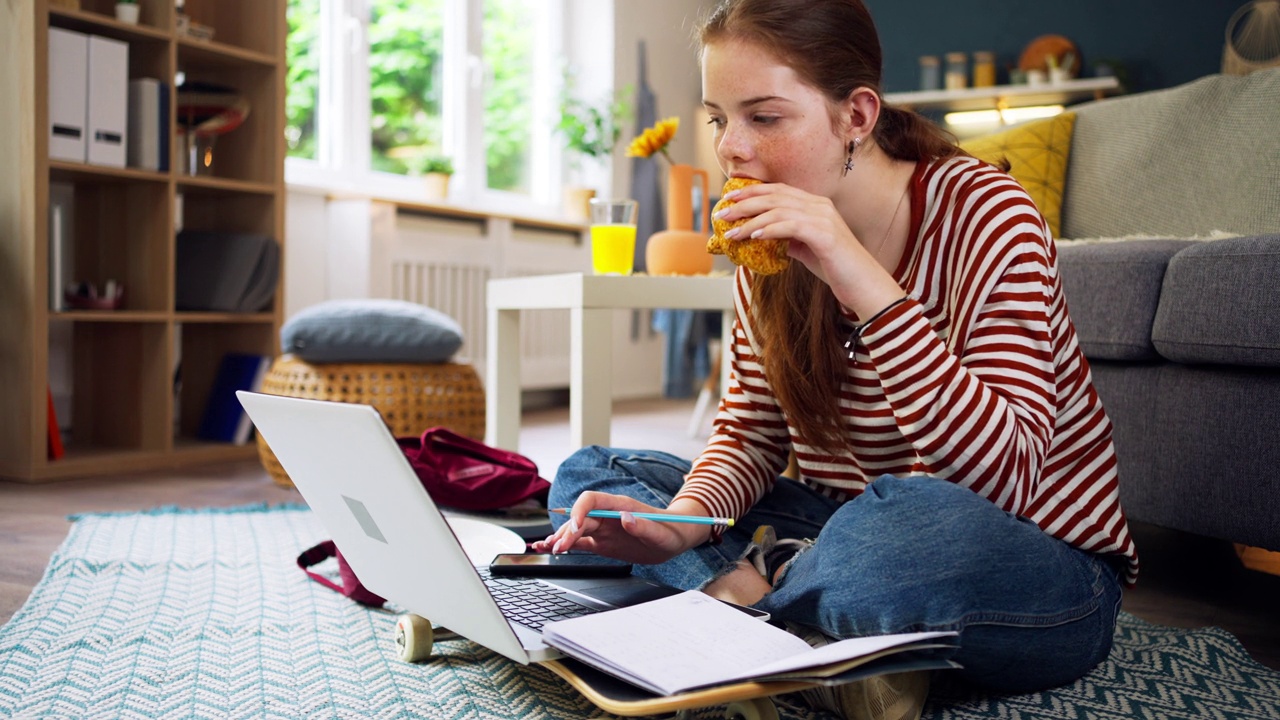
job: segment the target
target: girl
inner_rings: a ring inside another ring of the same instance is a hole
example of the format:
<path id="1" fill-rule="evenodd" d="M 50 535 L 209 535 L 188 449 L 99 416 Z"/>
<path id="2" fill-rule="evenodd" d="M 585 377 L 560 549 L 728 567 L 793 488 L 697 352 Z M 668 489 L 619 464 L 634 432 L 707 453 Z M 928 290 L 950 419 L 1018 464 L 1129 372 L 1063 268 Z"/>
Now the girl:
<path id="1" fill-rule="evenodd" d="M 726 175 L 763 181 L 737 192 L 719 219 L 745 222 L 732 238 L 788 238 L 790 265 L 778 275 L 760 276 L 738 268 L 731 378 L 706 449 L 693 463 L 662 453 L 588 447 L 566 460 L 553 483 L 551 506 L 572 506 L 571 515 L 536 549 L 561 553 L 573 547 L 644 564 L 639 574 L 769 611 L 773 616 L 836 638 L 927 630 L 957 630 L 962 677 L 1002 692 L 1028 692 L 1073 681 L 1108 655 L 1123 583 L 1135 580 L 1138 560 L 1119 501 L 1112 432 L 1067 313 L 1048 227 L 1025 191 L 1007 173 L 964 154 L 949 136 L 920 116 L 884 105 L 880 91 L 881 50 L 873 22 L 861 0 L 725 0 L 699 30 L 704 101 L 714 127 L 718 156 Z M 918 717 L 928 686 L 917 673 L 845 686 L 835 700 L 847 717 Z M 592 508 L 737 517 L 735 528 L 720 535 L 698 525 L 587 518 Z M 794 452 L 799 480 L 778 476 Z"/>

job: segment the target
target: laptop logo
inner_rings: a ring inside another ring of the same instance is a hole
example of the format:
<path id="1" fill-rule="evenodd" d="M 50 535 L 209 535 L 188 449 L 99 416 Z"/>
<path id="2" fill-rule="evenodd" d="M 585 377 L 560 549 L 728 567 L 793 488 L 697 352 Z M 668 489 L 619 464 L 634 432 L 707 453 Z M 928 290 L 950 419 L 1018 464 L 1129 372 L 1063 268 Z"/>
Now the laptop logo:
<path id="1" fill-rule="evenodd" d="M 344 500 L 350 511 L 366 534 L 369 537 L 377 541 L 387 544 L 385 537 L 363 503 L 352 498 L 342 495 L 342 499 Z"/>

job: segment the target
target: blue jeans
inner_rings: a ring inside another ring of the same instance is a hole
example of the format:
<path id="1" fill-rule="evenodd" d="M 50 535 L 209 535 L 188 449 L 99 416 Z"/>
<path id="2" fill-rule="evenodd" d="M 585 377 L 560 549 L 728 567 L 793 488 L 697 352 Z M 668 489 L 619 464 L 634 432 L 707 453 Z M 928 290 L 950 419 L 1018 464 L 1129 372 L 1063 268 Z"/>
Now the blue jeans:
<path id="1" fill-rule="evenodd" d="M 1001 692 L 1029 692 L 1065 684 L 1082 676 L 1108 656 L 1121 597 L 1120 565 L 1109 558 L 1080 551 L 1050 536 L 1028 520 L 1009 514 L 971 491 L 937 478 L 883 476 L 873 481 L 861 495 L 841 505 L 785 477 L 715 545 L 705 544 L 658 565 L 637 566 L 635 573 L 684 589 L 698 589 L 732 568 L 745 551 L 757 526 L 771 524 L 780 538 L 817 538 L 813 547 L 798 554 L 773 590 L 755 605 L 779 619 L 811 626 L 837 638 L 916 631 L 953 630 L 959 632 L 959 648 L 951 658 L 964 667 L 958 671 L 967 680 Z M 578 451 L 561 465 L 551 489 L 551 507 L 569 507 L 580 492 L 591 490 L 629 496 L 659 508 L 667 506 L 681 486 L 691 463 L 667 453 L 591 447 Z M 557 527 L 565 518 L 553 515 Z"/>

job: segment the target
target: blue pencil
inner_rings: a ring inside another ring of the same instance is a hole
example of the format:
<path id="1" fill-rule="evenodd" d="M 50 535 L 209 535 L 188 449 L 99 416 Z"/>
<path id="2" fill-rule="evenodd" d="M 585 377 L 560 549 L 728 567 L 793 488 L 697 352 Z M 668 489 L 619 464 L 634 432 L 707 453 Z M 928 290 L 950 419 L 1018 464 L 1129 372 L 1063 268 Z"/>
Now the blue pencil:
<path id="1" fill-rule="evenodd" d="M 637 512 L 631 512 L 632 517 L 662 522 L 684 523 L 731 527 L 735 522 L 733 518 L 725 518 L 668 514 Z M 621 511 L 605 510 L 592 510 L 587 513 L 588 517 L 607 519 L 621 519 Z M 571 511 L 567 508 L 553 508 L 548 512 L 567 515 Z"/>

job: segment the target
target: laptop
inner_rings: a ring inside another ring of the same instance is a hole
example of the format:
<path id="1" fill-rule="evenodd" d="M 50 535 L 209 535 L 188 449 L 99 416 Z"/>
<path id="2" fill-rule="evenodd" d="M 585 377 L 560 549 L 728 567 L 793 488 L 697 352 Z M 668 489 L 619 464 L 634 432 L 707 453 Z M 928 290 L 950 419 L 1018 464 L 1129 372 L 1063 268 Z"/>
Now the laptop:
<path id="1" fill-rule="evenodd" d="M 489 578 L 486 564 L 474 567 L 441 511 L 430 498 L 377 410 L 369 405 L 292 398 L 239 391 L 237 397 L 287 473 L 362 582 L 370 590 L 401 607 L 518 662 L 524 664 L 563 656 L 541 640 L 542 610 L 554 617 L 567 617 L 632 605 L 678 593 L 677 589 L 637 577 L 585 579 Z M 526 606 L 539 598 L 545 607 L 531 613 Z"/>

